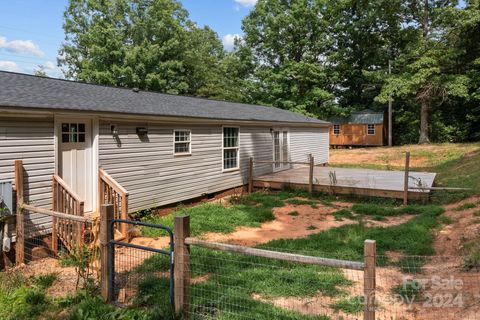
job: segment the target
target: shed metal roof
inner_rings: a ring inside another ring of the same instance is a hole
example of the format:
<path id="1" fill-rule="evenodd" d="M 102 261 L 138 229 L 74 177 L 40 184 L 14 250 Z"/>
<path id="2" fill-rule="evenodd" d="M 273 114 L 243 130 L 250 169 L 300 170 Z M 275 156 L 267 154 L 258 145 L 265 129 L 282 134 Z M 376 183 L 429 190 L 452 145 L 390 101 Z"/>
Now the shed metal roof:
<path id="1" fill-rule="evenodd" d="M 384 121 L 384 114 L 381 112 L 375 112 L 368 109 L 360 111 L 351 113 L 350 116 L 344 117 L 339 116 L 335 116 L 329 119 L 332 124 L 344 124 L 348 123 L 353 124 L 382 124 Z"/>
<path id="2" fill-rule="evenodd" d="M 24 107 L 38 109 L 51 109 L 96 112 L 107 112 L 127 114 L 175 117 L 186 117 L 225 120 L 260 121 L 317 125 L 326 125 L 328 122 L 302 115 L 278 108 L 184 96 L 144 91 L 136 92 L 130 89 L 90 84 L 66 80 L 48 78 L 10 72 L 0 71 L 0 107 Z"/>

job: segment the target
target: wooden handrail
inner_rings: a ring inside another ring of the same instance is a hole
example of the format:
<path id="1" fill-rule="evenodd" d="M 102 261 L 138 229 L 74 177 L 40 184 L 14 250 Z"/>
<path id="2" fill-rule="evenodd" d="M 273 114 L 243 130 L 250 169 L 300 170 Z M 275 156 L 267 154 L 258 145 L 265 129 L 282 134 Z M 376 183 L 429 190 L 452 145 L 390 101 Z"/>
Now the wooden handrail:
<path id="1" fill-rule="evenodd" d="M 91 222 L 91 219 L 87 218 L 87 217 L 68 214 L 63 213 L 47 209 L 36 207 L 35 206 L 23 203 L 21 206 L 24 210 L 30 211 L 42 214 L 51 216 L 57 218 L 71 220 L 77 222 Z"/>
<path id="2" fill-rule="evenodd" d="M 99 177 L 103 180 L 109 185 L 118 193 L 123 196 L 127 196 L 129 192 L 114 179 L 104 170 L 101 167 L 99 170 Z"/>
<path id="3" fill-rule="evenodd" d="M 54 180 L 72 197 L 75 201 L 83 204 L 84 202 L 68 185 L 61 177 L 55 174 L 56 175 L 53 175 Z"/>
<path id="4" fill-rule="evenodd" d="M 306 162 L 288 161 L 277 161 L 259 160 L 253 160 L 254 163 L 261 164 L 267 164 L 284 163 L 289 164 L 306 165 L 310 165 L 310 162 Z"/>
<path id="5" fill-rule="evenodd" d="M 104 170 L 101 167 L 99 170 L 99 208 L 105 204 L 113 204 L 114 216 L 117 219 L 121 219 L 126 220 L 128 217 L 128 202 L 129 194 L 127 190 L 123 187 L 112 177 Z M 116 226 L 120 228 L 120 231 L 124 237 L 126 237 L 128 229 L 127 230 L 128 224 L 123 223 Z"/>

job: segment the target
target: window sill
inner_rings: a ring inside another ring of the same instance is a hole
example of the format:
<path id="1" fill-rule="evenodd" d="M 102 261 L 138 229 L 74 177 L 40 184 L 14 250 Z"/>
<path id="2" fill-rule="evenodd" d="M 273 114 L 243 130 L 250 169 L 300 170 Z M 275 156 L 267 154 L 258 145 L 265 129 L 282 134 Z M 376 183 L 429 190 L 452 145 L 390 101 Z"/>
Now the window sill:
<path id="1" fill-rule="evenodd" d="M 225 173 L 231 172 L 238 171 L 241 169 L 237 167 L 237 168 L 222 169 L 222 172 Z"/>
<path id="2" fill-rule="evenodd" d="M 192 156 L 192 153 L 178 153 L 173 155 L 175 156 L 173 157 L 183 157 Z"/>

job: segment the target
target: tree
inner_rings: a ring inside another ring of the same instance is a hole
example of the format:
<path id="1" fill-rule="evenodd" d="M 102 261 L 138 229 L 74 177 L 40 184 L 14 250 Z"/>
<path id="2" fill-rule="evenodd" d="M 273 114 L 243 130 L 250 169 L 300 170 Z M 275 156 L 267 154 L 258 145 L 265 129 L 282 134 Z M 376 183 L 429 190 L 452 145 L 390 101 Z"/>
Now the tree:
<path id="1" fill-rule="evenodd" d="M 412 96 L 420 107 L 420 114 L 419 143 L 429 143 L 429 114 L 432 108 L 441 106 L 452 97 L 466 98 L 468 94 L 468 78 L 456 68 L 456 49 L 450 46 L 446 38 L 452 17 L 448 14 L 455 4 L 444 1 L 423 0 L 419 1 L 414 0 L 409 3 L 409 13 L 410 20 L 405 20 L 410 23 L 406 28 L 414 35 L 408 44 L 405 51 L 399 55 L 395 62 L 395 68 L 397 72 L 387 79 L 376 101 L 385 103 L 390 96 L 403 98 Z"/>
<path id="2" fill-rule="evenodd" d="M 251 84 L 255 91 L 254 95 L 257 103 L 271 105 L 309 115 L 325 115 L 330 114 L 334 104 L 326 68 L 326 62 L 324 53 L 329 41 L 325 33 L 327 26 L 325 20 L 321 18 L 325 6 L 324 2 L 312 0 L 286 1 L 270 0 L 259 0 L 255 7 L 242 23 L 242 28 L 245 34 L 244 40 L 241 46 L 250 53 L 250 58 L 254 67 L 251 77 Z"/>
<path id="3" fill-rule="evenodd" d="M 37 76 L 44 77 L 48 77 L 48 76 L 45 70 L 45 66 L 41 65 L 38 65 L 38 68 L 34 69 L 34 75 Z"/>
<path id="4" fill-rule="evenodd" d="M 188 17 L 188 13 L 176 0 L 71 0 L 64 14 L 65 18 L 64 26 L 67 42 L 62 46 L 60 64 L 66 67 L 66 77 L 93 83 L 139 88 L 177 94 L 181 93 L 195 95 L 199 90 L 206 94 L 203 88 L 216 76 L 209 71 L 214 69 L 223 55 L 223 49 L 217 35 L 209 28 L 199 29 Z"/>

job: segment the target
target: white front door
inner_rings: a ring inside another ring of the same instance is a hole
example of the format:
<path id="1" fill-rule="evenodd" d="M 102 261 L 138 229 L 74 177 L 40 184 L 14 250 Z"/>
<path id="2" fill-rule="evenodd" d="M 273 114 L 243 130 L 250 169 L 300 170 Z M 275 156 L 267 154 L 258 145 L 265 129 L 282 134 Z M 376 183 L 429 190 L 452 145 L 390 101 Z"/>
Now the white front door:
<path id="1" fill-rule="evenodd" d="M 273 166 L 274 171 L 284 170 L 285 169 L 290 168 L 290 164 L 283 161 L 289 161 L 289 157 L 288 134 L 288 130 L 273 130 L 273 158 L 275 162 Z"/>
<path id="2" fill-rule="evenodd" d="M 64 119 L 57 122 L 58 124 L 59 139 L 58 148 L 59 152 L 58 157 L 58 174 L 77 194 L 84 202 L 84 208 L 85 212 L 89 212 L 93 210 L 93 203 L 92 198 L 93 194 L 92 167 L 92 125 L 91 120 Z"/>

